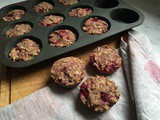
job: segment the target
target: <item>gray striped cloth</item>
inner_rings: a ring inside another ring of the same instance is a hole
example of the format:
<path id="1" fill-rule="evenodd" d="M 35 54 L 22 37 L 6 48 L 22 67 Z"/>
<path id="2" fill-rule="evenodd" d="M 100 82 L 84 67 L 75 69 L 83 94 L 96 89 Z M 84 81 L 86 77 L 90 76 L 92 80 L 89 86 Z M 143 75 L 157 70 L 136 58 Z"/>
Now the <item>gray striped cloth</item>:
<path id="1" fill-rule="evenodd" d="M 123 59 L 123 67 L 122 67 L 112 75 L 108 76 L 110 79 L 115 81 L 118 86 L 118 88 L 121 93 L 120 99 L 116 105 L 112 107 L 109 111 L 102 113 L 95 113 L 86 109 L 80 101 L 79 96 L 79 85 L 77 88 L 70 90 L 65 89 L 60 87 L 55 84 L 53 84 L 38 91 L 17 102 L 10 105 L 1 109 L 0 110 L 0 120 L 90 120 L 88 119 L 95 120 L 137 120 L 135 119 L 142 120 L 160 120 L 160 68 L 158 64 L 158 56 L 159 56 L 157 52 L 153 50 L 150 42 L 146 35 L 139 33 L 135 31 L 129 31 L 127 38 L 122 38 L 121 43 L 120 51 Z M 86 78 L 91 75 L 97 74 L 92 70 L 92 66 L 88 66 L 88 71 Z"/>

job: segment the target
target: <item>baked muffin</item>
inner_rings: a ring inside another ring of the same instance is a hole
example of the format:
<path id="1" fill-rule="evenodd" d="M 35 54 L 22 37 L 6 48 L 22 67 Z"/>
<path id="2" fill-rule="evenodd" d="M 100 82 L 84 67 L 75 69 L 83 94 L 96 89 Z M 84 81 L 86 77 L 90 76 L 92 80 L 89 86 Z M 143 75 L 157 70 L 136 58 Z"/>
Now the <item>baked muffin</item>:
<path id="1" fill-rule="evenodd" d="M 59 4 L 60 3 L 64 5 L 73 5 L 78 3 L 78 0 L 59 0 Z"/>
<path id="2" fill-rule="evenodd" d="M 92 13 L 92 9 L 88 8 L 78 8 L 71 10 L 69 13 L 70 16 L 75 17 L 83 17 L 91 14 Z"/>
<path id="3" fill-rule="evenodd" d="M 108 32 L 109 26 L 105 21 L 101 20 L 96 17 L 92 18 L 90 18 L 87 20 L 86 21 L 84 24 L 83 28 L 82 26 L 83 31 L 84 31 L 89 34 L 96 35 L 98 35 Z"/>
<path id="4" fill-rule="evenodd" d="M 7 13 L 3 18 L 4 19 L 2 20 L 9 21 L 17 20 L 23 17 L 26 13 L 24 10 L 18 9 L 14 9 L 16 10 L 12 10 Z"/>
<path id="5" fill-rule="evenodd" d="M 93 51 L 90 56 L 90 61 L 92 64 L 92 65 L 96 67 L 98 71 L 100 71 L 102 73 L 106 74 L 110 74 L 114 72 L 121 66 L 122 60 L 120 56 L 116 50 L 115 48 L 114 50 L 114 48 L 107 45 L 103 45 L 103 46 L 98 47 L 94 50 Z"/>
<path id="6" fill-rule="evenodd" d="M 13 48 L 9 54 L 10 59 L 17 62 L 27 61 L 32 59 L 38 55 L 40 53 L 41 49 L 39 44 L 28 38 L 23 39 L 21 42 L 20 42 Z"/>
<path id="7" fill-rule="evenodd" d="M 79 59 L 75 57 L 66 57 L 68 58 L 63 58 L 59 60 L 54 63 L 51 69 L 51 76 L 55 82 L 64 87 L 72 87 L 78 84 L 82 81 L 85 76 L 86 72 L 84 68 L 85 68 L 84 62 Z"/>
<path id="8" fill-rule="evenodd" d="M 80 87 L 80 98 L 83 104 L 92 110 L 96 112 L 103 112 L 110 109 L 112 106 L 116 104 L 120 97 L 120 94 L 114 81 L 109 80 L 107 77 L 101 76 L 94 76 L 96 77 L 90 76 L 87 80 L 83 82 L 83 83 Z"/>
<path id="9" fill-rule="evenodd" d="M 56 47 L 67 47 L 75 43 L 76 41 L 76 36 L 72 31 L 65 29 L 63 30 L 57 30 L 52 33 L 49 37 L 49 42 L 51 46 Z"/>
<path id="10" fill-rule="evenodd" d="M 54 8 L 55 7 L 51 4 L 47 2 L 42 2 L 38 4 L 39 5 L 34 6 L 33 10 L 38 13 L 44 13 L 48 12 Z"/>
<path id="11" fill-rule="evenodd" d="M 52 26 L 60 24 L 62 21 L 63 23 L 64 18 L 62 16 L 52 15 L 48 15 L 50 16 L 45 16 L 43 20 L 39 22 L 41 23 L 38 23 L 42 26 Z"/>
<path id="12" fill-rule="evenodd" d="M 6 31 L 6 36 L 9 37 L 14 37 L 23 35 L 31 31 L 32 29 L 32 27 L 28 24 L 19 24 L 15 25 L 12 29 L 11 27 L 10 29 Z"/>

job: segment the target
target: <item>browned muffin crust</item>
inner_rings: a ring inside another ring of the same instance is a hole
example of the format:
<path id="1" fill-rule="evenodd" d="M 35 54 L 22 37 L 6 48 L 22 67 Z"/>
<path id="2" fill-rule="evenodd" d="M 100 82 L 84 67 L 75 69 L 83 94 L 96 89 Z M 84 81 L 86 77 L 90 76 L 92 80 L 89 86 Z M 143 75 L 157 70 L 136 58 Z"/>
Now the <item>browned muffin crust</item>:
<path id="1" fill-rule="evenodd" d="M 42 2 L 38 4 L 39 5 L 34 6 L 33 10 L 38 13 L 44 13 L 48 12 L 54 8 L 55 7 L 51 4 L 47 2 Z"/>
<path id="2" fill-rule="evenodd" d="M 98 47 L 94 50 L 93 51 L 90 56 L 90 61 L 97 69 L 98 70 L 102 73 L 106 74 L 110 74 L 114 72 L 121 66 L 122 60 L 120 56 L 116 50 L 115 48 L 114 50 L 114 48 L 107 45 L 103 45 L 103 46 Z"/>
<path id="3" fill-rule="evenodd" d="M 3 18 L 4 19 L 2 20 L 9 21 L 17 20 L 23 17 L 26 13 L 24 10 L 18 9 L 14 9 L 16 10 L 12 10 L 7 13 Z"/>
<path id="4" fill-rule="evenodd" d="M 73 5 L 78 3 L 78 0 L 59 0 L 59 4 L 60 3 L 64 5 Z"/>
<path id="5" fill-rule="evenodd" d="M 109 26 L 105 21 L 101 20 L 96 17 L 92 18 L 91 18 L 87 20 L 86 21 L 84 24 L 84 26 L 82 28 L 86 33 L 94 35 L 98 35 L 108 32 Z"/>
<path id="6" fill-rule="evenodd" d="M 80 98 L 83 104 L 92 110 L 96 112 L 103 112 L 110 109 L 112 106 L 116 104 L 120 97 L 120 94 L 114 81 L 109 80 L 107 77 L 101 76 L 94 76 L 96 77 L 91 76 L 85 81 L 83 83 L 80 87 Z"/>
<path id="7" fill-rule="evenodd" d="M 86 72 L 84 69 L 85 67 L 83 61 L 82 62 L 79 58 L 73 57 L 66 57 L 68 58 L 63 58 L 59 60 L 54 63 L 51 69 L 51 76 L 55 82 L 62 86 L 68 87 L 72 87 L 76 85 L 82 81 L 85 76 Z"/>
<path id="8" fill-rule="evenodd" d="M 75 17 L 83 17 L 91 14 L 92 13 L 92 9 L 88 8 L 78 8 L 71 10 L 69 13 L 70 16 Z"/>
<path id="9" fill-rule="evenodd" d="M 30 39 L 26 38 L 24 39 L 20 42 L 13 48 L 9 54 L 10 59 L 12 59 L 14 61 L 18 62 L 27 61 L 32 59 L 37 56 L 40 52 L 41 49 L 39 44 Z"/>
<path id="10" fill-rule="evenodd" d="M 19 24 L 15 25 L 12 29 L 11 27 L 10 29 L 6 31 L 6 36 L 9 37 L 13 37 L 20 36 L 29 32 L 33 29 L 32 28 L 29 24 Z"/>
<path id="11" fill-rule="evenodd" d="M 71 31 L 66 29 L 64 30 L 57 30 L 52 33 L 49 37 L 49 41 L 51 46 L 56 47 L 66 47 L 71 45 L 75 43 L 76 41 L 76 35 Z"/>
<path id="12" fill-rule="evenodd" d="M 39 22 L 41 23 L 38 23 L 42 26 L 52 26 L 60 24 L 62 21 L 63 23 L 64 18 L 62 16 L 52 15 L 48 15 L 50 16 L 45 16 L 43 20 Z"/>

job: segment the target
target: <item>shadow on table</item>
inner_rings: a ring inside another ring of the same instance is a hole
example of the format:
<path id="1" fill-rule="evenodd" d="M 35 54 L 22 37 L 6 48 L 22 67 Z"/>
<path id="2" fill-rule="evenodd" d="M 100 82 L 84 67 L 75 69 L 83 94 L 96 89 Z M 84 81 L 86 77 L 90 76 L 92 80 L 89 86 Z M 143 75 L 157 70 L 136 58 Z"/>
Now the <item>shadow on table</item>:
<path id="1" fill-rule="evenodd" d="M 103 114 L 103 113 L 98 112 L 100 113 L 97 112 L 97 113 L 89 109 L 85 106 L 83 104 L 80 99 L 79 95 L 78 94 L 75 100 L 75 110 L 83 116 L 84 118 L 89 119 L 96 119 L 97 117 L 97 120 L 99 116 Z M 104 112 L 105 113 L 108 111 Z"/>
<path id="2" fill-rule="evenodd" d="M 70 93 L 74 90 L 76 89 L 76 87 L 74 88 L 66 88 L 61 86 L 54 82 L 50 85 L 49 86 L 49 87 L 52 91 L 53 93 L 58 95 L 62 95 Z M 50 79 L 52 79 L 51 77 Z"/>
<path id="3" fill-rule="evenodd" d="M 64 96 L 66 100 L 66 95 L 69 101 L 70 98 L 72 98 L 71 102 L 73 102 L 73 107 L 72 105 L 70 106 L 74 108 L 69 109 L 72 110 L 72 109 L 76 112 L 75 115 L 77 115 L 83 118 L 88 119 L 94 119 L 99 118 L 97 117 L 101 115 L 104 113 L 96 113 L 86 108 L 82 103 L 79 97 L 79 94 L 77 88 L 67 89 L 60 86 L 55 83 L 54 83 L 48 87 L 52 90 L 53 94 L 55 94 L 59 96 Z"/>

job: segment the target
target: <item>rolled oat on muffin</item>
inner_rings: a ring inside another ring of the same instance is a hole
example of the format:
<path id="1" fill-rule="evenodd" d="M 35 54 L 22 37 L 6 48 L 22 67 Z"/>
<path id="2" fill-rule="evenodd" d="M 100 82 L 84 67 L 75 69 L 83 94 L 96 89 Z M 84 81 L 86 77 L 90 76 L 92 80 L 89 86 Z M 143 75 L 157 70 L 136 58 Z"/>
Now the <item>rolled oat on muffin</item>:
<path id="1" fill-rule="evenodd" d="M 14 9 L 16 10 L 12 10 L 7 13 L 3 18 L 3 20 L 8 21 L 18 20 L 22 18 L 26 13 L 24 10 L 18 9 Z"/>
<path id="2" fill-rule="evenodd" d="M 73 5 L 78 3 L 78 0 L 59 0 L 59 4 L 60 3 L 64 5 Z"/>
<path id="3" fill-rule="evenodd" d="M 50 16 L 45 16 L 43 20 L 39 22 L 41 23 L 38 23 L 42 26 L 52 26 L 57 25 L 63 22 L 64 18 L 62 16 L 54 15 L 48 15 Z"/>
<path id="4" fill-rule="evenodd" d="M 84 68 L 85 68 L 84 62 L 79 59 L 80 58 L 72 57 L 65 57 L 67 58 L 63 58 L 59 60 L 54 63 L 51 69 L 51 76 L 55 82 L 64 87 L 73 87 L 78 84 L 84 79 L 86 72 Z"/>
<path id="5" fill-rule="evenodd" d="M 92 110 L 96 112 L 103 112 L 110 109 L 112 106 L 116 104 L 120 97 L 120 94 L 116 85 L 114 81 L 109 80 L 109 78 L 102 76 L 94 76 L 96 77 L 91 76 L 86 80 L 84 81 L 80 87 L 80 98 L 83 104 Z"/>
<path id="6" fill-rule="evenodd" d="M 29 32 L 32 30 L 32 26 L 31 28 L 30 24 L 17 24 L 12 28 L 10 28 L 10 29 L 6 31 L 6 36 L 9 37 L 13 37 L 20 36 Z"/>
<path id="7" fill-rule="evenodd" d="M 76 41 L 76 36 L 72 31 L 65 29 L 63 30 L 57 30 L 52 33 L 49 37 L 49 42 L 51 46 L 56 47 L 67 47 L 75 43 Z"/>
<path id="8" fill-rule="evenodd" d="M 13 48 L 9 54 L 10 59 L 17 62 L 27 61 L 32 59 L 37 56 L 38 56 L 39 52 L 40 54 L 41 49 L 39 44 L 28 38 L 23 39 L 21 42 L 20 42 Z"/>
<path id="9" fill-rule="evenodd" d="M 83 17 L 91 14 L 92 13 L 92 9 L 88 8 L 78 8 L 71 10 L 69 13 L 70 16 L 75 17 Z"/>
<path id="10" fill-rule="evenodd" d="M 104 21 L 99 19 L 96 17 L 92 18 L 89 18 L 89 19 L 85 21 L 83 28 L 82 26 L 83 31 L 87 32 L 86 33 L 94 35 L 98 35 L 108 32 L 109 28 L 109 27 L 108 23 Z"/>
<path id="11" fill-rule="evenodd" d="M 38 4 L 39 5 L 34 6 L 33 10 L 38 13 L 44 13 L 48 12 L 54 8 L 55 7 L 51 4 L 47 2 L 42 2 Z"/>
<path id="12" fill-rule="evenodd" d="M 97 47 L 95 50 L 94 49 L 90 56 L 90 61 L 92 64 L 92 65 L 96 67 L 98 71 L 100 71 L 102 73 L 106 74 L 110 74 L 114 72 L 121 66 L 122 60 L 120 56 L 116 50 L 116 49 L 107 45 L 105 45 Z"/>

